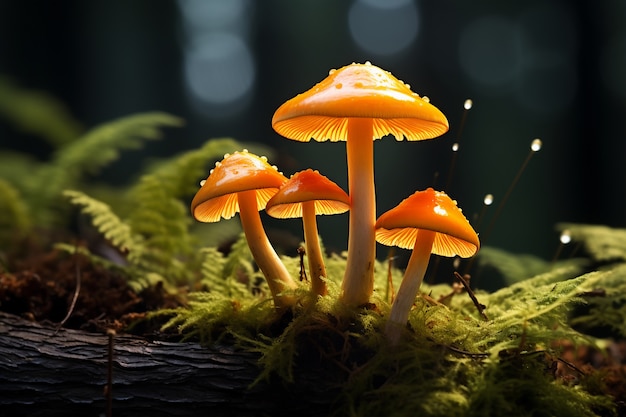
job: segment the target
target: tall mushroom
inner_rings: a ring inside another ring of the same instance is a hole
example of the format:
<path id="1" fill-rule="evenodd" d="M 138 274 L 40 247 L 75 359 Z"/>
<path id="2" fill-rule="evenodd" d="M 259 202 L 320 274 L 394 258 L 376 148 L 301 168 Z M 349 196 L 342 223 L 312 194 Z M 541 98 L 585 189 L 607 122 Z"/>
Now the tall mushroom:
<path id="1" fill-rule="evenodd" d="M 277 309 L 293 304 L 294 300 L 290 297 L 283 295 L 284 291 L 294 289 L 297 285 L 290 275 L 269 241 L 262 225 L 259 213 L 287 178 L 274 167 L 269 165 L 266 158 L 258 156 L 245 151 L 226 154 L 221 162 L 217 162 L 215 167 L 194 197 L 191 204 L 192 215 L 196 220 L 204 222 L 217 222 L 222 218 L 229 219 L 238 211 L 242 227 L 255 262 L 265 276 Z"/>
<path id="2" fill-rule="evenodd" d="M 272 120 L 272 127 L 280 134 L 290 139 L 307 142 L 312 138 L 318 141 L 346 141 L 349 195 L 351 200 L 347 266 L 342 285 L 342 301 L 350 305 L 360 305 L 368 302 L 373 288 L 373 272 L 376 248 L 374 226 L 376 215 L 373 161 L 373 140 L 389 134 L 400 140 L 420 140 L 436 137 L 448 131 L 448 121 L 440 111 L 426 100 L 410 90 L 409 86 L 396 78 L 390 73 L 369 63 L 352 64 L 336 70 L 331 70 L 328 77 L 309 90 L 287 101 L 276 110 Z"/>
<path id="3" fill-rule="evenodd" d="M 326 270 L 319 242 L 316 215 L 324 214 L 328 215 L 344 213 L 349 210 L 349 196 L 339 186 L 317 171 L 308 169 L 292 175 L 290 179 L 284 183 L 275 195 L 267 202 L 266 211 L 270 216 L 281 218 L 289 218 L 302 217 L 306 251 L 311 278 L 312 290 L 315 295 L 326 295 L 326 284 L 320 277 L 327 277 Z"/>
<path id="4" fill-rule="evenodd" d="M 376 222 L 376 240 L 384 245 L 412 249 L 412 253 L 406 268 L 404 276 L 391 308 L 390 316 L 385 329 L 388 338 L 392 344 L 396 344 L 400 338 L 401 330 L 406 324 L 408 316 L 426 271 L 431 253 L 449 257 L 457 256 L 464 257 L 474 256 L 480 246 L 478 236 L 454 201 L 444 193 L 429 188 L 423 191 L 419 191 L 404 200 L 397 206 L 381 215 Z"/>

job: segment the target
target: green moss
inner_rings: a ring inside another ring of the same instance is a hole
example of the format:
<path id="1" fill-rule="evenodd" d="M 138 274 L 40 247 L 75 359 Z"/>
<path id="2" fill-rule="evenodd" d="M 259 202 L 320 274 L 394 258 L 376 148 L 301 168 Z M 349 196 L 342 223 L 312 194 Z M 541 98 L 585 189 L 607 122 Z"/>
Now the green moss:
<path id="1" fill-rule="evenodd" d="M 388 345 L 381 331 L 390 307 L 384 296 L 388 270 L 383 264 L 377 264 L 375 295 L 369 308 L 350 309 L 338 302 L 340 276 L 335 275 L 346 262 L 341 256 L 333 255 L 327 263 L 334 276 L 328 280 L 329 294 L 311 301 L 304 285 L 296 291 L 302 298 L 302 304 L 285 316 L 277 315 L 267 297 L 257 297 L 262 291 L 236 284 L 236 292 L 229 288 L 228 283 L 194 295 L 194 301 L 186 308 L 167 312 L 176 314 L 167 324 L 207 343 L 228 337 L 243 349 L 259 353 L 260 374 L 257 383 L 275 376 L 288 383 L 295 383 L 301 373 L 324 371 L 325 379 L 337 388 L 336 415 L 494 416 L 563 415 L 574 416 L 615 415 L 614 405 L 609 397 L 587 391 L 583 383 L 569 385 L 552 374 L 552 367 L 558 360 L 560 343 L 594 346 L 596 340 L 572 328 L 568 319 L 574 307 L 585 303 L 581 295 L 599 285 L 613 285 L 612 271 L 582 273 L 580 263 L 574 261 L 553 270 L 492 293 L 479 293 L 480 301 L 487 305 L 491 320 L 481 319 L 470 299 L 462 295 L 454 296 L 448 307 L 423 296 L 417 299 L 401 344 L 395 347 Z M 211 269 L 210 276 L 224 276 L 224 269 Z M 437 291 L 444 294 L 452 289 L 438 286 Z M 295 275 L 297 264 L 288 263 Z"/>

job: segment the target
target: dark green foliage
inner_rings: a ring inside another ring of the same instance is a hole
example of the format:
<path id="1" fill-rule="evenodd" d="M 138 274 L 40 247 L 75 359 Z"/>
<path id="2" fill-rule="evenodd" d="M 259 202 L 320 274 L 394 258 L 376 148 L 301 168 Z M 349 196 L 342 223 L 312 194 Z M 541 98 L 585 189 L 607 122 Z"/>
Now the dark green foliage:
<path id="1" fill-rule="evenodd" d="M 527 254 L 512 254 L 497 248 L 487 246 L 481 248 L 477 256 L 478 273 L 480 276 L 481 287 L 486 289 L 493 290 L 512 284 L 549 270 L 551 267 L 550 263 L 536 256 Z"/>
<path id="2" fill-rule="evenodd" d="M 85 175 L 94 173 L 117 158 L 121 149 L 130 149 L 139 147 L 145 139 L 158 139 L 161 135 L 159 128 L 166 126 L 178 126 L 182 123 L 179 118 L 163 113 L 145 113 L 122 118 L 98 127 L 72 141 L 64 143 L 56 149 L 49 162 L 36 162 L 28 157 L 10 152 L 0 154 L 0 177 L 4 178 L 20 193 L 18 197 L 23 200 L 22 206 L 28 208 L 27 216 L 32 220 L 32 224 L 41 227 L 63 224 L 66 214 L 61 194 L 64 189 L 81 187 Z"/>
<path id="3" fill-rule="evenodd" d="M 6 247 L 12 242 L 25 235 L 31 224 L 31 220 L 28 215 L 29 212 L 20 196 L 18 191 L 11 184 L 0 178 L 0 248 Z"/>
<path id="4" fill-rule="evenodd" d="M 18 130 L 36 135 L 55 147 L 58 147 L 70 142 L 79 137 L 83 130 L 81 124 L 74 119 L 64 104 L 60 102 L 54 97 L 42 91 L 26 90 L 18 87 L 8 78 L 0 76 L 0 116 L 14 125 Z"/>

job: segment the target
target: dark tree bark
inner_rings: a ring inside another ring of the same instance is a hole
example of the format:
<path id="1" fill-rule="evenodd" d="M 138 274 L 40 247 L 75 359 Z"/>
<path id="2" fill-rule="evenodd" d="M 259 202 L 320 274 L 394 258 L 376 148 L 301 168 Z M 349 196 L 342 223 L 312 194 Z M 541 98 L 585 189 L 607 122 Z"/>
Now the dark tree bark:
<path id="1" fill-rule="evenodd" d="M 226 346 L 207 348 L 194 343 L 151 342 L 142 338 L 118 334 L 114 339 L 111 402 L 107 401 L 105 394 L 108 379 L 109 361 L 107 335 L 62 329 L 31 322 L 0 312 L 0 414 L 4 416 L 106 415 L 110 403 L 113 416 L 164 416 L 203 415 L 236 417 L 241 416 L 268 416 L 288 413 L 298 415 L 328 415 L 330 404 L 338 395 L 327 388 L 321 375 L 311 375 L 311 379 L 302 383 L 287 384 L 277 381 L 258 384 L 249 388 L 259 372 L 257 355 Z"/>

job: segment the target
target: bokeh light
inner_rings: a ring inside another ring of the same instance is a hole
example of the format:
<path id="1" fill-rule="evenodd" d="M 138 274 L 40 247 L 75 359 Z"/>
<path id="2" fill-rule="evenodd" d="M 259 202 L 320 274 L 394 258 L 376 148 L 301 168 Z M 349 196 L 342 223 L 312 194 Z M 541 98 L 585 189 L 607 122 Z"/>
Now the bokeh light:
<path id="1" fill-rule="evenodd" d="M 417 6 L 412 0 L 356 0 L 349 9 L 348 22 L 350 33 L 356 44 L 365 51 L 372 54 L 384 56 L 396 54 L 405 51 L 417 38 L 419 22 Z"/>
<path id="2" fill-rule="evenodd" d="M 185 36 L 183 71 L 185 84 L 189 94 L 193 108 L 211 118 L 230 116 L 242 110 L 250 100 L 253 92 L 255 77 L 255 60 L 247 38 L 249 37 L 249 23 L 247 19 L 251 7 L 248 1 L 242 0 L 182 0 L 178 2 L 181 10 L 183 32 Z"/>

